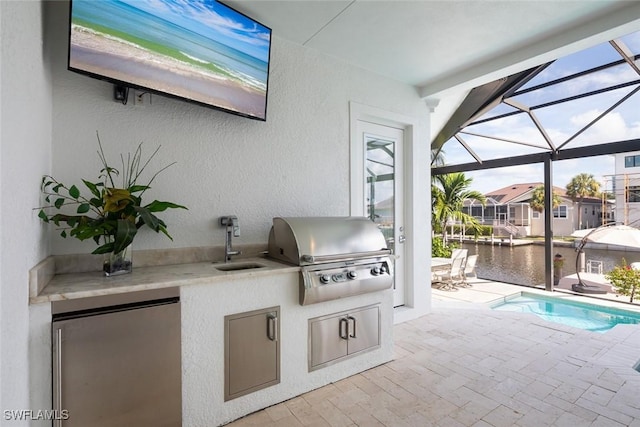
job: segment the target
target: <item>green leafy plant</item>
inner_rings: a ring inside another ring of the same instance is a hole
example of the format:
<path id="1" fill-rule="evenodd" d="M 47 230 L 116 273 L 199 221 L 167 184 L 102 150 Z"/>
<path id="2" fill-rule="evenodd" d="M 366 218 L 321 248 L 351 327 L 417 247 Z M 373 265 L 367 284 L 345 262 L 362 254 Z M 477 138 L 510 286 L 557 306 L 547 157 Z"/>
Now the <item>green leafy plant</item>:
<path id="1" fill-rule="evenodd" d="M 561 254 L 556 254 L 554 257 L 553 262 L 553 266 L 554 270 L 556 270 L 561 269 L 564 265 L 565 261 Z"/>
<path id="2" fill-rule="evenodd" d="M 146 226 L 156 232 L 161 232 L 173 240 L 167 231 L 166 224 L 154 214 L 172 208 L 188 209 L 186 207 L 170 202 L 155 200 L 143 206 L 142 197 L 156 177 L 176 162 L 163 167 L 151 177 L 147 184 L 143 185 L 138 184 L 141 175 L 158 152 L 159 146 L 144 163 L 142 157 L 142 143 L 139 144 L 134 154 L 128 153 L 126 157 L 121 155 L 122 182 L 121 186 L 116 186 L 115 179 L 121 175 L 119 170 L 109 165 L 105 157 L 100 139 L 98 134 L 98 155 L 103 166 L 98 177 L 98 183 L 82 179 L 83 184 L 91 195 L 85 196 L 76 185 L 67 186 L 49 175 L 43 176 L 41 186 L 47 205 L 40 208 L 38 215 L 43 221 L 61 227 L 60 235 L 64 238 L 70 236 L 81 240 L 92 239 L 100 246 L 91 253 L 96 254 L 119 253 L 129 246 L 141 227 Z M 76 211 L 71 214 L 63 212 Z M 48 213 L 55 209 L 56 213 Z"/>
<path id="3" fill-rule="evenodd" d="M 618 294 L 628 296 L 630 297 L 630 302 L 633 302 L 636 290 L 640 290 L 640 271 L 633 268 L 627 264 L 624 258 L 622 260 L 622 265 L 616 265 L 613 270 L 605 275 L 605 277 L 612 285 Z"/>
<path id="4" fill-rule="evenodd" d="M 450 258 L 452 254 L 453 249 L 457 249 L 458 245 L 454 243 L 444 244 L 442 237 L 432 237 L 432 257 L 437 257 Z"/>

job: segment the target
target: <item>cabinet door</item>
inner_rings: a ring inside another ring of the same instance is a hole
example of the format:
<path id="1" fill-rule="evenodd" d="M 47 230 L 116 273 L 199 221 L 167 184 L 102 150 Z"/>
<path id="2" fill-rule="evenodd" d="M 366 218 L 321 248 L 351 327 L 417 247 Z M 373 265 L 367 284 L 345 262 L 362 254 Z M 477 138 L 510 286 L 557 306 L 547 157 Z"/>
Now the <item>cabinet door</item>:
<path id="1" fill-rule="evenodd" d="M 279 361 L 279 306 L 267 309 L 238 314 L 225 317 L 225 401 L 235 398 L 271 385 L 279 383 L 280 374 Z"/>
<path id="2" fill-rule="evenodd" d="M 334 317 L 322 318 L 310 321 L 310 368 L 323 364 L 347 355 L 346 320 L 346 316 L 332 316 Z"/>
<path id="3" fill-rule="evenodd" d="M 379 313 L 379 308 L 376 306 L 349 313 L 347 318 L 349 323 L 348 355 L 374 347 L 379 346 L 380 342 Z"/>
<path id="4" fill-rule="evenodd" d="M 175 303 L 53 322 L 53 353 L 54 407 L 68 411 L 69 418 L 55 425 L 87 427 L 136 426 L 181 426 L 181 358 L 180 305 Z"/>

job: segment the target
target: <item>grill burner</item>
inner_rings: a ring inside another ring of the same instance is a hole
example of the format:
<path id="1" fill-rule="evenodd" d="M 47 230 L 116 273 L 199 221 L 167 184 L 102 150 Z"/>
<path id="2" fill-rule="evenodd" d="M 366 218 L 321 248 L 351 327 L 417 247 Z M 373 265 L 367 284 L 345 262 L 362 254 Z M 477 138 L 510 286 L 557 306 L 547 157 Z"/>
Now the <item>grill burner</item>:
<path id="1" fill-rule="evenodd" d="M 376 225 L 365 217 L 298 217 L 296 218 L 273 218 L 273 226 L 269 235 L 268 256 L 292 264 L 301 266 L 300 291 L 300 304 L 305 305 L 370 292 L 380 291 L 391 287 L 393 280 L 392 264 L 390 256 L 391 252 L 387 247 L 384 237 Z"/>

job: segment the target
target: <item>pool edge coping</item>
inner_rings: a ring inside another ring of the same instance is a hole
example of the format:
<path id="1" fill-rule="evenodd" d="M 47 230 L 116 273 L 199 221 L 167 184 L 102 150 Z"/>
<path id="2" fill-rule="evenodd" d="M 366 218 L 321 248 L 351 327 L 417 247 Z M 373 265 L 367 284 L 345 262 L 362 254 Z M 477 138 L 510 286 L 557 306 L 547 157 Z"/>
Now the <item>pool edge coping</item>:
<path id="1" fill-rule="evenodd" d="M 600 299 L 578 294 L 573 292 L 565 292 L 557 290 L 551 292 L 546 290 L 532 287 L 527 287 L 526 289 L 520 290 L 512 294 L 501 296 L 493 300 L 483 303 L 489 308 L 493 308 L 498 302 L 505 302 L 511 299 L 527 294 L 532 294 L 550 298 L 565 299 L 569 301 L 577 302 L 583 304 L 604 307 L 632 313 L 636 315 L 640 315 L 640 306 L 630 303 L 622 301 L 616 301 L 605 299 Z"/>

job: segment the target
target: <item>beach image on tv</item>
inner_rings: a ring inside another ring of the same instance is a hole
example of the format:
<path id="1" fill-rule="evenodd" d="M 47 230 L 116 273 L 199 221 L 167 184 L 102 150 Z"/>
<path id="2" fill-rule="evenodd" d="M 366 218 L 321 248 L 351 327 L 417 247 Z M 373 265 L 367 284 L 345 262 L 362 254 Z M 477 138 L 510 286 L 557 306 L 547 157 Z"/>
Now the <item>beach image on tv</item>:
<path id="1" fill-rule="evenodd" d="M 72 5 L 69 59 L 69 69 L 184 98 L 262 120 L 266 119 L 266 107 L 269 61 L 270 29 L 215 1 L 187 1 L 173 0 L 137 1 L 124 0 L 118 1 L 73 0 Z"/>

